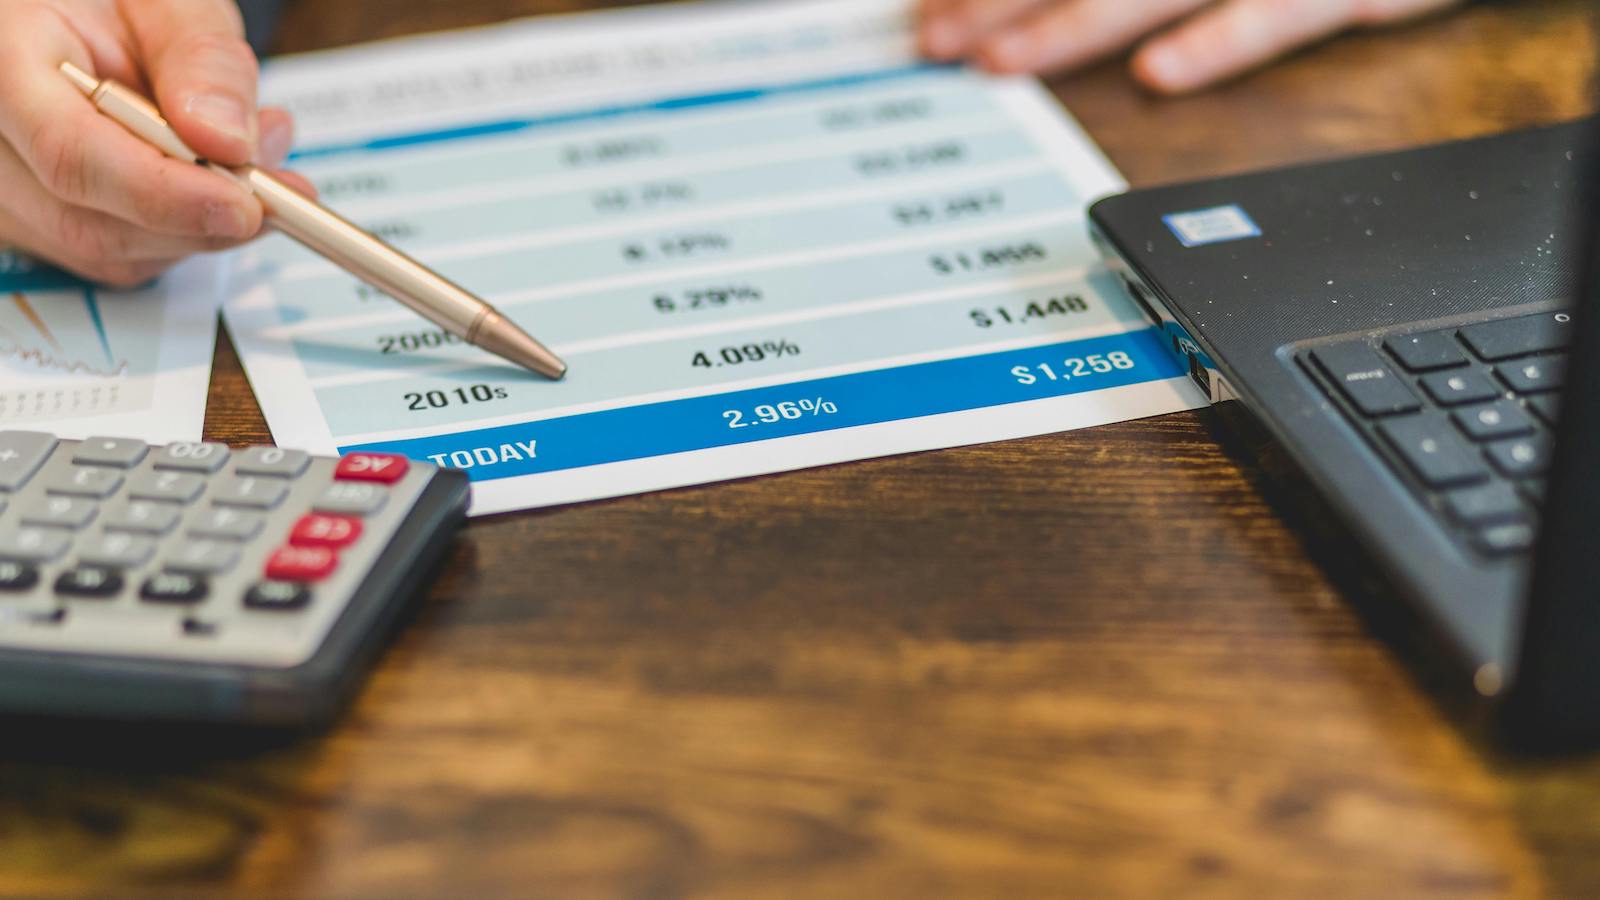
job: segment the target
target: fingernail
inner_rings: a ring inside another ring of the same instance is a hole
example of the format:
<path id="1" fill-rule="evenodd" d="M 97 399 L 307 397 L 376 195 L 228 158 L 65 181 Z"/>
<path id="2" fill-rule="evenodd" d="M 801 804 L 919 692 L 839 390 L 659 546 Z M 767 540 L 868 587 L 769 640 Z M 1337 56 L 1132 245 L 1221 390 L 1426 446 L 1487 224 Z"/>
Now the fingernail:
<path id="1" fill-rule="evenodd" d="M 254 136 L 249 112 L 241 100 L 233 96 L 217 93 L 204 93 L 191 96 L 185 104 L 186 112 L 220 132 L 247 142 L 252 142 Z"/>
<path id="2" fill-rule="evenodd" d="M 204 217 L 204 227 L 208 236 L 221 238 L 242 239 L 250 237 L 249 226 L 244 212 L 234 205 L 222 203 L 212 203 L 207 205 Z"/>
<path id="3" fill-rule="evenodd" d="M 277 169 L 283 165 L 291 151 L 293 136 L 292 126 L 285 122 L 277 122 L 261 134 L 258 156 L 259 164 L 267 168 Z"/>

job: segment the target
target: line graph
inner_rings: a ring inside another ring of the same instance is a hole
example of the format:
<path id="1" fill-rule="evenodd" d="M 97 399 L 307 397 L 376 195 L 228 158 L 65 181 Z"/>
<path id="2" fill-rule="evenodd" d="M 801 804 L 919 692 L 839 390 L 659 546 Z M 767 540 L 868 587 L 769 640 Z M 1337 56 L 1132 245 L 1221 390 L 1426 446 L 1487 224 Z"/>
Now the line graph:
<path id="1" fill-rule="evenodd" d="M 28 368 L 77 375 L 113 377 L 127 373 L 129 362 L 114 355 L 96 287 L 68 274 L 13 255 L 0 255 L 0 366 Z"/>
<path id="2" fill-rule="evenodd" d="M 161 442 L 195 439 L 200 434 L 216 326 L 216 262 L 199 259 L 179 266 L 157 280 L 125 290 L 102 287 L 6 248 L 0 248 L 0 429 L 40 427 L 75 438 L 101 433 L 125 434 Z"/>

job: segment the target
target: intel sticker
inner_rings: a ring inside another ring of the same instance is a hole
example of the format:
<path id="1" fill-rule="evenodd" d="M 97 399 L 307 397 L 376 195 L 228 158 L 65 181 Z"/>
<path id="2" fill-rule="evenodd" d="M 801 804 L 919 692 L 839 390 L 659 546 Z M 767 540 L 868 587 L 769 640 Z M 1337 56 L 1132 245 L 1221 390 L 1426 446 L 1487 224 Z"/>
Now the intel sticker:
<path id="1" fill-rule="evenodd" d="M 1231 204 L 1204 209 L 1166 215 L 1161 218 L 1185 247 L 1193 247 L 1262 236 L 1261 230 L 1245 211 L 1237 205 Z"/>

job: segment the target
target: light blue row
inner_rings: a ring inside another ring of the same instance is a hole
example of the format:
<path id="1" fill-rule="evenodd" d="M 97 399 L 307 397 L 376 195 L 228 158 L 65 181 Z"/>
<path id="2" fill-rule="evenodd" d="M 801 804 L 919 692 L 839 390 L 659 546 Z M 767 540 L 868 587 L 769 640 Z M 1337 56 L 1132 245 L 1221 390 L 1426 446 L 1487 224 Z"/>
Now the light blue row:
<path id="1" fill-rule="evenodd" d="M 423 438 L 341 447 L 343 453 L 360 450 L 398 453 L 450 467 L 466 469 L 474 483 L 674 454 L 1077 394 L 1179 377 L 1184 371 L 1153 328 L 1122 334 L 817 379 L 790 384 L 729 392 Z M 1047 378 L 1043 367 L 1061 375 Z"/>
<path id="2" fill-rule="evenodd" d="M 553 346 L 651 329 L 713 324 L 994 281 L 998 290 L 1008 282 L 1063 268 L 1093 256 L 1086 230 L 1078 221 L 1046 227 L 1004 232 L 977 240 L 935 244 L 922 248 L 770 268 L 724 276 L 666 280 L 645 286 L 572 295 L 500 308 L 517 323 Z M 436 328 L 418 318 L 316 333 L 294 340 L 295 352 L 312 379 L 377 369 L 405 369 L 474 356 L 479 352 L 459 344 L 443 344 Z M 959 258 L 980 259 L 984 254 L 1013 251 L 993 268 L 959 269 Z M 946 270 L 936 268 L 935 259 L 947 261 Z M 283 303 L 299 302 L 290 294 Z"/>
<path id="3" fill-rule="evenodd" d="M 498 305 L 506 294 L 631 273 L 668 273 L 685 268 L 909 236 L 930 235 L 1028 216 L 1082 209 L 1082 199 L 1053 172 L 974 182 L 967 187 L 936 191 L 924 190 L 839 206 L 739 216 L 659 230 L 643 231 L 578 242 L 499 251 L 487 255 L 430 261 L 430 265 L 467 289 Z M 318 276 L 296 280 L 275 278 L 280 314 L 287 323 L 372 309 L 361 300 L 371 294 L 356 279 L 327 265 Z M 921 203 L 940 209 L 965 197 L 999 195 L 999 206 L 974 213 L 908 227 L 896 220 L 896 212 Z M 270 265 L 241 275 L 242 279 L 271 277 Z"/>
<path id="4" fill-rule="evenodd" d="M 411 253 L 422 255 L 424 247 L 566 228 L 591 226 L 628 218 L 846 188 L 865 183 L 883 183 L 936 171 L 955 174 L 981 167 L 1031 158 L 1039 152 L 1025 136 L 1009 129 L 964 137 L 933 139 L 913 143 L 885 140 L 883 146 L 811 159 L 776 161 L 715 171 L 623 181 L 612 187 L 523 196 L 425 210 L 411 215 L 356 216 L 358 223 Z M 297 262 L 315 258 L 309 252 L 286 239 L 264 243 L 258 253 L 267 262 Z M 879 161 L 891 161 L 896 165 L 887 171 L 873 168 Z M 938 162 L 917 162 L 937 155 Z"/>
<path id="5" fill-rule="evenodd" d="M 424 428 L 488 417 L 537 413 L 553 407 L 613 401 L 659 391 L 692 390 L 743 379 L 792 373 L 919 353 L 946 351 L 982 342 L 1052 335 L 1067 337 L 1084 329 L 1116 322 L 1138 324 L 1140 315 L 1126 303 L 1103 303 L 1098 297 L 1114 297 L 1115 284 L 1103 272 L 1091 281 L 975 299 L 971 298 L 866 312 L 844 319 L 801 322 L 596 351 L 569 357 L 571 370 L 564 382 L 549 382 L 499 364 L 380 382 L 328 386 L 317 391 L 317 399 L 334 436 L 408 428 Z M 1069 294 L 1087 299 L 1087 311 L 1029 318 L 1021 313 L 1029 303 L 1062 305 Z M 999 304 L 1015 311 L 1011 323 L 980 328 L 971 312 L 992 309 Z M 475 399 L 456 393 L 476 385 L 505 390 L 506 398 Z M 741 362 L 720 353 L 733 347 L 736 358 L 747 345 L 760 348 L 754 355 L 766 358 Z M 709 366 L 694 365 L 700 352 Z M 782 344 L 783 350 L 769 350 L 771 343 Z"/>
<path id="6" fill-rule="evenodd" d="M 874 130 L 897 131 L 919 122 L 962 121 L 993 113 L 993 103 L 976 76 L 956 70 L 932 70 L 862 95 L 846 92 L 835 106 L 784 111 L 800 100 L 810 102 L 816 97 L 792 95 L 758 101 L 773 110 L 747 109 L 743 118 L 712 120 L 692 109 L 667 106 L 631 117 L 629 129 L 604 135 L 585 134 L 595 123 L 577 118 L 568 140 L 549 140 L 561 132 L 539 131 L 477 134 L 465 133 L 450 140 L 456 143 L 432 142 L 395 149 L 357 150 L 325 159 L 305 156 L 292 162 L 334 200 L 356 197 L 391 197 L 591 170 L 637 162 L 654 163 L 706 154 L 813 140 L 828 135 Z M 828 125 L 854 110 L 898 102 L 920 106 L 917 118 L 889 119 L 843 128 Z M 452 145 L 452 153 L 442 160 L 436 149 Z"/>

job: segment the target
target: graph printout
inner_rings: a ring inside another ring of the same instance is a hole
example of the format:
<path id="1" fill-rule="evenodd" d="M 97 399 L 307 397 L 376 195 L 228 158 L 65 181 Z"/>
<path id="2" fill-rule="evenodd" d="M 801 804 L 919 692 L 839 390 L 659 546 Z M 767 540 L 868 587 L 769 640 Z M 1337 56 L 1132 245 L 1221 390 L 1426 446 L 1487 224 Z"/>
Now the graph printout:
<path id="1" fill-rule="evenodd" d="M 279 60 L 266 68 L 265 95 L 297 113 L 302 135 L 293 161 L 337 208 L 487 299 L 565 358 L 572 372 L 559 384 L 521 373 L 464 344 L 279 236 L 234 256 L 225 316 L 278 442 L 321 452 L 381 449 L 466 470 L 474 481 L 476 514 L 570 502 L 886 455 L 1052 432 L 1189 408 L 1202 400 L 1096 255 L 1084 225 L 1086 203 L 1122 184 L 1088 139 L 1038 84 L 917 61 L 902 0 L 702 3 L 546 19 Z"/>
<path id="2" fill-rule="evenodd" d="M 216 331 L 216 262 L 195 260 L 146 288 L 128 291 L 104 290 L 26 258 L 0 250 L 0 430 L 40 430 L 79 440 L 93 435 L 130 436 L 161 443 L 200 438 Z"/>

